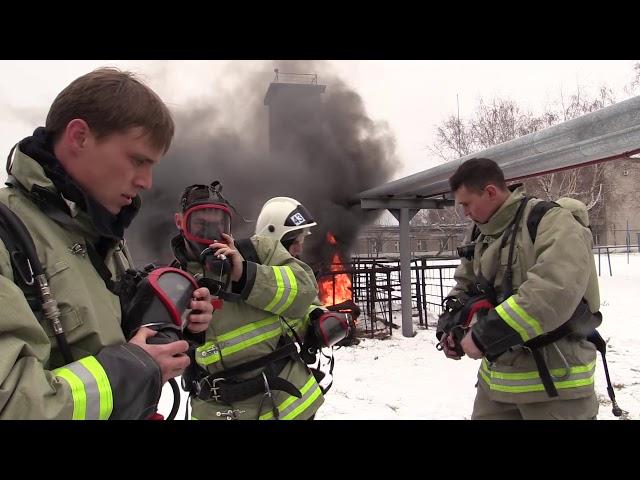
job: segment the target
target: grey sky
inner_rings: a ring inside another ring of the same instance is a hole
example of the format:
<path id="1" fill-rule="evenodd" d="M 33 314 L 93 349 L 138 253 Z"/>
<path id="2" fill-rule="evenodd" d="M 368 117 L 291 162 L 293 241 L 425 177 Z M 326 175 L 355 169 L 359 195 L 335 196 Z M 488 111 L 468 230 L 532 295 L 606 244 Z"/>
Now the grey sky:
<path id="1" fill-rule="evenodd" d="M 463 118 L 474 109 L 480 96 L 489 99 L 495 96 L 510 97 L 525 107 L 537 111 L 558 98 L 561 90 L 566 94 L 574 93 L 577 85 L 592 92 L 605 82 L 622 100 L 625 96 L 622 88 L 632 80 L 634 61 L 392 61 L 330 61 L 331 67 L 362 96 L 369 115 L 373 120 L 387 122 L 396 136 L 398 155 L 405 167 L 396 174 L 396 179 L 438 164 L 426 147 L 435 140 L 434 126 L 456 111 L 456 94 L 459 98 L 460 113 Z M 99 66 L 111 65 L 140 72 L 171 108 L 180 108 L 201 97 L 210 97 L 229 88 L 238 77 L 263 62 L 227 61 L 0 61 L 0 151 L 4 157 L 16 142 L 31 133 L 36 126 L 43 125 L 47 110 L 57 93 L 75 78 Z M 2 161 L 0 181 L 6 177 Z M 236 108 L 243 108 L 239 98 Z"/>

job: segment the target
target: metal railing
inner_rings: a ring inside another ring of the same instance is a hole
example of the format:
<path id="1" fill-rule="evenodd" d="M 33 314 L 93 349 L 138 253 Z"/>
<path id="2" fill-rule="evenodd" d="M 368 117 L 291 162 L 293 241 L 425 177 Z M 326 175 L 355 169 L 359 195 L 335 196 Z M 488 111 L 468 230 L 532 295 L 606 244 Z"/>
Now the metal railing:
<path id="1" fill-rule="evenodd" d="M 399 259 L 376 259 L 355 257 L 349 262 L 343 263 L 334 271 L 321 272 L 318 277 L 318 281 L 331 276 L 335 286 L 335 275 L 348 274 L 352 281 L 352 300 L 362 310 L 358 320 L 364 334 L 372 337 L 392 335 L 394 329 L 400 328 L 399 324 L 394 322 L 394 313 L 401 311 L 401 296 L 400 263 Z M 413 316 L 418 318 L 420 327 L 428 328 L 427 311 L 437 314 L 441 313 L 441 303 L 454 283 L 453 274 L 460 260 L 448 261 L 426 257 L 413 257 L 411 261 L 411 296 Z"/>
<path id="2" fill-rule="evenodd" d="M 288 73 L 280 72 L 278 68 L 274 69 L 275 77 L 274 82 L 280 82 L 280 77 L 284 76 L 286 80 L 287 79 L 292 80 L 301 80 L 300 76 L 301 77 L 310 77 L 310 84 L 317 84 L 317 74 Z"/>

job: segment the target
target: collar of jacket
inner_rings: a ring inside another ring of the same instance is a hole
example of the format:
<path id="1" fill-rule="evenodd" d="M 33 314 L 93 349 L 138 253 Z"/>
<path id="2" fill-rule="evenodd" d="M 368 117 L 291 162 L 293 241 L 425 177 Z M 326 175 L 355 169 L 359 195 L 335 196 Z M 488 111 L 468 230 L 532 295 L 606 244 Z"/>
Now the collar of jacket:
<path id="1" fill-rule="evenodd" d="M 117 215 L 113 215 L 100 204 L 84 192 L 80 186 L 69 176 L 53 153 L 52 142 L 43 127 L 38 127 L 32 136 L 27 137 L 17 144 L 9 159 L 9 173 L 26 189 L 30 192 L 37 190 L 44 200 L 52 204 L 69 216 L 74 217 L 84 234 L 94 239 L 101 237 L 113 240 L 119 240 L 123 238 L 124 232 L 138 212 L 141 206 L 141 201 L 138 195 L 134 198 L 132 204 L 126 207 Z"/>
<path id="2" fill-rule="evenodd" d="M 171 239 L 171 248 L 175 258 L 181 269 L 187 271 L 192 274 L 201 273 L 203 272 L 203 268 L 199 262 L 191 260 L 187 257 L 183 235 L 178 234 Z"/>
<path id="3" fill-rule="evenodd" d="M 516 213 L 521 199 L 524 197 L 523 186 L 520 184 L 515 186 L 510 195 L 502 205 L 492 216 L 486 224 L 476 224 L 483 235 L 496 237 L 502 234 L 502 233 L 512 220 Z"/>

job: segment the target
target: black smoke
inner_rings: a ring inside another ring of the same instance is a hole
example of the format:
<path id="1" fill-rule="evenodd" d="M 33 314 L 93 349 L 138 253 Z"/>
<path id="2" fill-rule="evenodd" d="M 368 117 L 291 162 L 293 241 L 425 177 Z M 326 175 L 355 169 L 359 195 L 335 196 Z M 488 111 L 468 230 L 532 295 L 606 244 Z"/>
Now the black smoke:
<path id="1" fill-rule="evenodd" d="M 269 112 L 263 101 L 269 84 L 274 80 L 273 64 L 266 62 L 256 71 L 237 73 L 237 84 L 213 99 L 173 110 L 176 123 L 176 137 L 169 152 L 154 172 L 154 185 L 151 191 L 143 193 L 143 209 L 128 232 L 130 246 L 137 261 L 167 263 L 171 258 L 169 240 L 176 232 L 172 214 L 177 211 L 180 194 L 187 185 L 221 180 L 224 195 L 244 217 L 255 221 L 264 202 L 273 196 L 287 196 L 295 198 L 306 206 L 318 223 L 305 244 L 304 260 L 316 267 L 330 261 L 333 249 L 326 244 L 326 231 L 333 232 L 344 254 L 348 254 L 361 226 L 373 220 L 378 213 L 362 211 L 358 205 L 350 205 L 348 201 L 362 191 L 388 181 L 400 166 L 395 153 L 395 139 L 385 124 L 375 122 L 367 116 L 361 97 L 343 81 L 331 72 L 327 62 L 288 61 L 276 63 L 281 72 L 318 73 L 318 84 L 326 85 L 321 110 L 315 118 L 296 122 L 291 127 L 291 136 L 297 140 L 284 151 L 269 152 Z M 253 234 L 255 224 L 235 218 L 233 228 L 235 238 Z M 216 78 L 211 78 L 211 88 L 216 89 Z"/>

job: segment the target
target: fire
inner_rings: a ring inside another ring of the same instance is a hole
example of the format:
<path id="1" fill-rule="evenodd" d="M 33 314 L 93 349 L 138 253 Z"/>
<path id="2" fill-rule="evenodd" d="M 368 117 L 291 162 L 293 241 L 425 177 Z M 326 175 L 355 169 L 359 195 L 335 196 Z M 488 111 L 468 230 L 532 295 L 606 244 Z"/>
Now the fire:
<path id="1" fill-rule="evenodd" d="M 335 305 L 352 299 L 352 294 L 351 290 L 352 284 L 350 275 L 343 273 L 338 275 L 326 276 L 319 281 L 319 298 L 323 305 Z M 331 271 L 334 272 L 343 270 L 343 262 L 338 252 L 335 252 L 332 259 Z M 335 237 L 328 231 L 327 236 L 328 243 L 332 245 L 338 245 Z"/>

